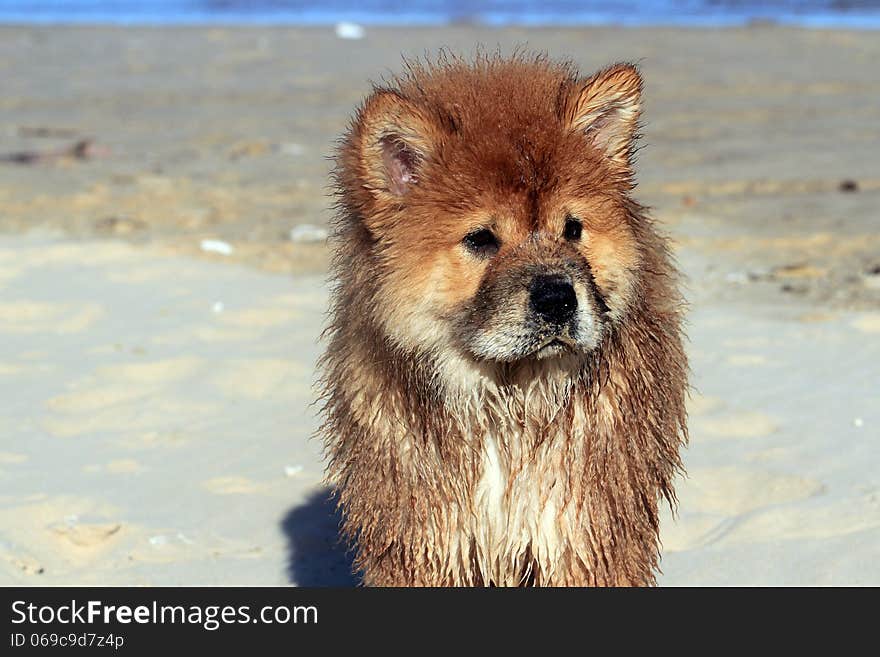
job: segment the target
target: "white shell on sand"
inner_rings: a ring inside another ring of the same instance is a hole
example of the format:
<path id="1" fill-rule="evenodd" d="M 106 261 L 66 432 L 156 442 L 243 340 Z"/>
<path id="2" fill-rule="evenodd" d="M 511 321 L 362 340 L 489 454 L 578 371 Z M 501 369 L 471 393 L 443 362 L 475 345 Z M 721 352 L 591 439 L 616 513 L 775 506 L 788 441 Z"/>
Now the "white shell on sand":
<path id="1" fill-rule="evenodd" d="M 214 253 L 227 256 L 232 254 L 234 250 L 233 246 L 227 242 L 219 240 L 209 239 L 205 239 L 200 242 L 200 249 L 205 252 Z"/>

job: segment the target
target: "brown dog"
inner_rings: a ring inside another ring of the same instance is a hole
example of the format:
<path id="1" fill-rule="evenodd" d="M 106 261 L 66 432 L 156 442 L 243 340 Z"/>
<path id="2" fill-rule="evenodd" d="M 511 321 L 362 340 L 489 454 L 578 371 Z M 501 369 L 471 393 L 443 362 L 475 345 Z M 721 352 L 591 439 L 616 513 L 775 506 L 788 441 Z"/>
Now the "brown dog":
<path id="1" fill-rule="evenodd" d="M 346 535 L 356 543 L 358 564 L 367 585 L 653 585 L 658 559 L 658 502 L 663 497 L 674 504 L 672 479 L 681 466 L 678 450 L 686 439 L 685 411 L 686 365 L 680 326 L 682 304 L 666 243 L 640 205 L 631 198 L 633 147 L 640 113 L 641 75 L 624 63 L 580 79 L 571 65 L 521 57 L 480 57 L 473 63 L 446 57 L 436 64 L 410 65 L 405 75 L 366 98 L 341 145 L 336 173 L 339 201 L 329 344 L 323 360 L 324 426 L 330 477 L 338 489 Z"/>

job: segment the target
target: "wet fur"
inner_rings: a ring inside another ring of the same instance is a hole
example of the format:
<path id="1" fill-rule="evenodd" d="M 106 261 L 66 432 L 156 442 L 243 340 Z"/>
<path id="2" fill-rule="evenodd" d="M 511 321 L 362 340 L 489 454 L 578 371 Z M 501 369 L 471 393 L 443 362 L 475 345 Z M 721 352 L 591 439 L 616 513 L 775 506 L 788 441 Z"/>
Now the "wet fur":
<path id="1" fill-rule="evenodd" d="M 686 439 L 684 399 L 687 367 L 680 326 L 682 305 L 667 244 L 643 208 L 630 197 L 632 139 L 613 145 L 608 136 L 585 146 L 584 135 L 604 120 L 595 97 L 580 91 L 585 82 L 570 65 L 524 56 L 507 59 L 489 56 L 472 62 L 446 57 L 432 64 L 416 65 L 366 100 L 341 143 L 336 174 L 339 205 L 335 233 L 334 287 L 322 367 L 324 436 L 330 480 L 338 490 L 346 534 L 353 544 L 366 585 L 652 585 L 658 565 L 658 504 L 663 498 L 674 504 L 673 478 L 681 468 L 679 449 Z M 527 357 L 506 362 L 473 356 L 468 334 L 499 335 L 507 310 L 490 310 L 505 293 L 515 297 L 517 276 L 545 260 L 574 268 L 596 321 L 595 346 L 545 359 Z M 453 249 L 469 226 L 482 221 L 486 207 L 509 223 L 499 228 L 513 247 L 491 263 L 471 265 Z M 559 208 L 575 206 L 591 239 L 571 246 L 557 240 Z M 418 167 L 417 175 L 398 177 L 400 189 L 382 178 L 382 166 Z M 634 68 L 605 70 L 612 92 L 630 81 Z M 381 140 L 399 138 L 408 144 L 402 159 Z M 387 135 L 375 126 L 379 116 L 395 125 Z M 583 119 L 583 131 L 559 129 Z"/>

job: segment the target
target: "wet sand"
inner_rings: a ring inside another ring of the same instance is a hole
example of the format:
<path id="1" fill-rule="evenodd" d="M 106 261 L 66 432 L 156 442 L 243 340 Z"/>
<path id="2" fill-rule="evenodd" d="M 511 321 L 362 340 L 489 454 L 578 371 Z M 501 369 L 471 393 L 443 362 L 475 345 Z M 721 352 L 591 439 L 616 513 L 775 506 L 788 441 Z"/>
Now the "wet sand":
<path id="1" fill-rule="evenodd" d="M 695 390 L 679 517 L 664 519 L 663 584 L 880 584 L 880 532 L 880 229 L 879 82 L 874 69 L 880 46 L 872 32 L 808 31 L 770 27 L 724 30 L 493 30 L 459 27 L 413 30 L 369 29 L 362 41 L 339 40 L 330 29 L 236 29 L 0 28 L 0 136 L 0 308 L 0 384 L 8 410 L 0 416 L 0 584 L 351 584 L 323 484 L 311 385 L 326 297 L 326 249 L 321 236 L 332 210 L 326 182 L 334 140 L 372 79 L 399 67 L 401 52 L 414 55 L 443 44 L 459 50 L 521 44 L 574 58 L 585 72 L 621 58 L 640 61 L 648 86 L 638 194 L 671 233 L 688 280 L 690 352 Z"/>

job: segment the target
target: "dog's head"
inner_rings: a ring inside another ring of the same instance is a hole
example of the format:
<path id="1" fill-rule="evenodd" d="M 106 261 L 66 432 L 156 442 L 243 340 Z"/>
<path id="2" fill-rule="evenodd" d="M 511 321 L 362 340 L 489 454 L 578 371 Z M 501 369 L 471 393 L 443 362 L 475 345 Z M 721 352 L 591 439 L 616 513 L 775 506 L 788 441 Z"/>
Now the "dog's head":
<path id="1" fill-rule="evenodd" d="M 628 198 L 632 185 L 631 157 L 639 119 L 641 79 L 635 67 L 620 64 L 581 79 L 568 67 L 541 61 L 489 59 L 470 65 L 459 62 L 414 68 L 393 87 L 376 89 L 362 106 L 342 147 L 338 172 L 343 205 L 362 227 L 369 249 L 373 319 L 398 347 L 417 352 L 444 353 L 452 349 L 475 361 L 507 363 L 590 353 L 615 323 L 624 321 L 633 302 L 640 263 L 640 249 Z"/>

